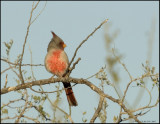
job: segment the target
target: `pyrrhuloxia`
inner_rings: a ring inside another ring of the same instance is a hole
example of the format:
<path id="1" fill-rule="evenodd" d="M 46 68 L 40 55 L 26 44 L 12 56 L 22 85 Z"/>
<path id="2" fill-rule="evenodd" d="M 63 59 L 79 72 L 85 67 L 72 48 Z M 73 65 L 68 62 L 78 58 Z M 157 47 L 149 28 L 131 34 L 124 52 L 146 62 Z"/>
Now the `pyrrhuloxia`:
<path id="1" fill-rule="evenodd" d="M 47 54 L 45 58 L 45 64 L 46 70 L 55 75 L 59 77 L 62 77 L 68 67 L 68 63 L 69 63 L 67 54 L 65 53 L 64 49 L 66 46 L 66 45 L 61 38 L 57 36 L 53 31 L 52 33 L 53 37 L 50 42 L 47 49 Z M 75 97 L 71 87 L 71 84 L 69 83 L 62 82 L 64 86 L 68 101 L 69 105 L 72 106 L 76 106 L 78 105 Z"/>

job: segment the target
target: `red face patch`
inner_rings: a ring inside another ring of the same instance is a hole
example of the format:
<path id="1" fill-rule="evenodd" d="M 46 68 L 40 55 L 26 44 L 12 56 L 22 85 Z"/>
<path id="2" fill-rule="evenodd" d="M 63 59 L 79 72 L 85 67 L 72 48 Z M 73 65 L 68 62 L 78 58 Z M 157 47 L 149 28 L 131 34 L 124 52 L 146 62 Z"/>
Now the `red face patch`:
<path id="1" fill-rule="evenodd" d="M 65 73 L 66 67 L 66 62 L 61 60 L 60 57 L 62 50 L 57 50 L 53 52 L 52 56 L 49 57 L 47 61 L 48 65 L 49 65 L 49 69 L 53 74 L 61 76 Z"/>

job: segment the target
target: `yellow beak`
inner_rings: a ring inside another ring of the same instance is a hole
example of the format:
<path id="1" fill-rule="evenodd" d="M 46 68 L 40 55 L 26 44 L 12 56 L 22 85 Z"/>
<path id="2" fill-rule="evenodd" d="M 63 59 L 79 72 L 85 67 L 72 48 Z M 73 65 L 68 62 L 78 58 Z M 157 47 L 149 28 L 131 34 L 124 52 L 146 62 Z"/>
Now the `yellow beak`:
<path id="1" fill-rule="evenodd" d="M 63 48 L 65 48 L 67 46 L 64 42 L 63 44 Z"/>

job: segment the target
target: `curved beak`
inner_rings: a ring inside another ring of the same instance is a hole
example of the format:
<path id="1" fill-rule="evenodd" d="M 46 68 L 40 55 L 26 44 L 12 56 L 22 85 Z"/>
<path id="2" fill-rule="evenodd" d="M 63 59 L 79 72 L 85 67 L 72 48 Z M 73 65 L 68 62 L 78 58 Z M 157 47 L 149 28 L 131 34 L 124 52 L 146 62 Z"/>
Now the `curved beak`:
<path id="1" fill-rule="evenodd" d="M 64 49 L 66 46 L 67 46 L 64 42 L 62 46 L 63 46 Z"/>

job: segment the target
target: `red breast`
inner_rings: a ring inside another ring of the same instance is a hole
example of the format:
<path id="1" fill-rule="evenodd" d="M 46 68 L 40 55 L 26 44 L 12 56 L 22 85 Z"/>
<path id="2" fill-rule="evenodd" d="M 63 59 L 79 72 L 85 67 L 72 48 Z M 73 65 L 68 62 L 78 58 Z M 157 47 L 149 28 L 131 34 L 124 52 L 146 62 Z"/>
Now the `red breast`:
<path id="1" fill-rule="evenodd" d="M 49 51 L 46 56 L 45 61 L 46 69 L 50 72 L 58 76 L 61 76 L 65 73 L 68 66 L 68 58 L 66 54 L 63 50 L 58 49 L 54 49 L 50 51 Z"/>

